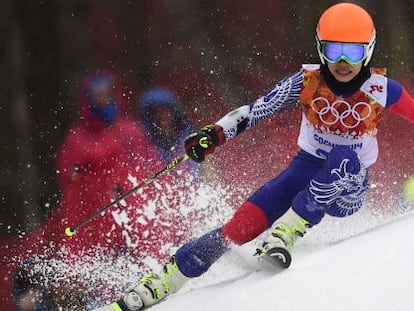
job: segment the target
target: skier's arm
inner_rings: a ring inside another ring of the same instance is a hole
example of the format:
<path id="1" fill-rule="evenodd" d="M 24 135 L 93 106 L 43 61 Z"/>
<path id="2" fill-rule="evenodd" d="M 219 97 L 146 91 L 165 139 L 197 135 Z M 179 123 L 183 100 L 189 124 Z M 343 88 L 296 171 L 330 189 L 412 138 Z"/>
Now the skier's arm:
<path id="1" fill-rule="evenodd" d="M 387 90 L 388 89 L 389 98 L 387 104 L 387 108 L 397 114 L 409 120 L 414 123 L 414 100 L 408 93 L 402 85 L 396 81 L 388 78 Z"/>
<path id="2" fill-rule="evenodd" d="M 216 147 L 222 144 L 227 140 L 236 136 L 245 130 L 272 116 L 272 115 L 286 107 L 290 104 L 298 99 L 301 91 L 304 72 L 300 71 L 286 77 L 277 83 L 271 91 L 250 104 L 242 106 L 232 111 L 214 124 L 208 125 L 204 127 L 198 132 L 192 134 L 187 137 L 184 143 L 186 154 L 192 159 L 197 162 L 202 162 L 207 154 L 213 153 Z"/>
<path id="3" fill-rule="evenodd" d="M 277 83 L 269 92 L 252 103 L 251 104 L 242 106 L 232 111 L 217 122 L 215 124 L 223 128 L 224 135 L 226 140 L 233 138 L 245 130 L 250 128 L 264 120 L 270 117 L 298 99 L 301 91 L 303 78 L 303 72 L 299 71 L 292 75 L 286 77 Z"/>

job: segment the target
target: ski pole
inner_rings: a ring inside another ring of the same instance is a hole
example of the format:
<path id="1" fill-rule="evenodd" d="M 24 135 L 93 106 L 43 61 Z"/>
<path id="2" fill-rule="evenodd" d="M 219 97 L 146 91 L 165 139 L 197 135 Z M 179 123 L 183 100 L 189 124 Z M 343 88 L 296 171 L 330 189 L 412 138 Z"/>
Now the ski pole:
<path id="1" fill-rule="evenodd" d="M 73 236 L 77 230 L 91 221 L 100 215 L 112 206 L 116 204 L 138 190 L 150 184 L 156 180 L 161 176 L 173 169 L 179 164 L 189 158 L 187 154 L 183 154 L 185 155 L 178 157 L 173 160 L 165 167 L 144 180 L 136 186 L 128 191 L 122 194 L 117 198 L 104 206 L 93 214 L 86 218 L 82 221 L 74 226 L 68 227 L 65 230 L 65 234 L 69 237 Z"/>

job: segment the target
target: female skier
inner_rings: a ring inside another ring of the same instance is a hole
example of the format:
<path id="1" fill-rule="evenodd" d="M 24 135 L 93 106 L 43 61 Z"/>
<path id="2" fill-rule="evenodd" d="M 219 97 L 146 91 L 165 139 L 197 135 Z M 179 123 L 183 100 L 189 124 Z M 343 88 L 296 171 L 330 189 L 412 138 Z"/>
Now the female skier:
<path id="1" fill-rule="evenodd" d="M 202 275 L 233 243 L 241 245 L 252 240 L 270 227 L 269 234 L 256 254 L 286 268 L 291 262 L 290 253 L 298 237 L 303 237 L 307 229 L 318 224 L 326 213 L 339 218 L 353 214 L 361 208 L 368 185 L 368 168 L 375 163 L 378 156 L 376 133 L 384 109 L 388 109 L 414 122 L 414 102 L 400 83 L 385 76 L 385 70 L 369 68 L 374 49 L 376 34 L 372 17 L 362 8 L 354 4 L 341 3 L 328 8 L 320 17 L 316 30 L 316 43 L 321 63 L 317 65 L 304 65 L 300 71 L 286 77 L 276 84 L 272 90 L 251 104 L 242 106 L 226 115 L 216 123 L 205 127 L 188 137 L 185 142 L 186 154 L 196 162 L 200 162 L 217 147 L 293 103 L 299 101 L 303 109 L 298 145 L 301 149 L 293 159 L 289 167 L 276 177 L 265 184 L 241 205 L 232 218 L 222 226 L 182 246 L 160 272 L 147 274 L 125 293 L 122 299 L 98 310 L 135 311 L 157 303 L 167 296 L 178 291 L 187 280 Z"/>

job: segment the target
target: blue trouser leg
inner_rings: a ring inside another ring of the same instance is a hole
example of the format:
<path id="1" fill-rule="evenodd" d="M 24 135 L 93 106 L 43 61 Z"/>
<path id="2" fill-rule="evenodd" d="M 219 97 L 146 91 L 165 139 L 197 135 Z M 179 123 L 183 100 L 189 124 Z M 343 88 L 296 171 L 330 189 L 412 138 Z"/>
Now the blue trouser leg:
<path id="1" fill-rule="evenodd" d="M 276 219 L 286 212 L 291 205 L 293 197 L 302 189 L 305 188 L 309 181 L 323 165 L 324 160 L 316 158 L 305 152 L 301 151 L 294 159 L 288 168 L 278 176 L 261 187 L 249 200 L 261 208 L 268 219 L 270 224 Z M 208 233 L 193 241 L 187 243 L 178 249 L 175 255 L 177 264 L 183 274 L 189 277 L 196 277 L 202 274 L 219 258 L 223 255 L 228 248 L 228 241 L 221 235 L 221 229 L 217 229 Z"/>
<path id="2" fill-rule="evenodd" d="M 322 169 L 314 176 L 307 187 L 296 195 L 292 203 L 292 207 L 299 215 L 313 224 L 318 224 L 326 213 L 332 216 L 339 217 L 343 217 L 351 215 L 360 209 L 363 203 L 368 185 L 368 172 L 366 168 L 362 166 L 355 152 L 348 147 L 344 146 L 336 146 L 329 154 Z"/>
<path id="3" fill-rule="evenodd" d="M 312 224 L 318 224 L 326 213 L 335 216 L 342 217 L 352 214 L 361 207 L 368 183 L 367 171 L 361 164 L 355 152 L 348 147 L 338 146 L 331 151 L 326 159 L 317 158 L 303 151 L 299 152 L 289 167 L 278 176 L 264 185 L 247 200 L 252 203 L 263 211 L 271 224 L 288 210 L 290 206 L 302 217 Z M 202 274 L 219 258 L 228 250 L 228 242 L 223 236 L 220 229 L 216 229 L 191 242 L 187 243 L 176 251 L 176 261 L 182 273 L 189 277 L 196 277 Z"/>
<path id="4" fill-rule="evenodd" d="M 219 228 L 206 234 L 195 240 L 185 244 L 177 250 L 175 256 L 177 264 L 181 272 L 188 277 L 198 277 L 208 270 L 209 267 L 219 258 L 223 255 L 228 248 L 228 242 L 223 237 Z"/>
<path id="5" fill-rule="evenodd" d="M 325 160 L 323 159 L 317 158 L 304 151 L 300 151 L 294 158 L 288 168 L 257 190 L 248 200 L 262 209 L 268 219 L 269 226 L 292 206 L 292 201 L 298 193 L 305 188 L 316 173 L 323 167 Z"/>

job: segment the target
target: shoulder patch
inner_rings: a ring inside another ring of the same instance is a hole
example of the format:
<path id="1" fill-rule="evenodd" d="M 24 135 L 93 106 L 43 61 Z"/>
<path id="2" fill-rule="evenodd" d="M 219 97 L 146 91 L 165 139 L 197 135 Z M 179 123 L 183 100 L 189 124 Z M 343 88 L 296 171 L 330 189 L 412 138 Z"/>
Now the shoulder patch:
<path id="1" fill-rule="evenodd" d="M 363 92 L 369 97 L 373 99 L 378 102 L 378 103 L 384 107 L 386 106 L 387 100 L 387 79 L 385 76 L 378 74 L 372 74 L 370 78 L 366 81 L 364 83 L 361 87 L 361 91 Z"/>
<path id="2" fill-rule="evenodd" d="M 316 71 L 320 69 L 320 64 L 302 64 L 302 68 L 303 70 L 312 71 Z"/>

